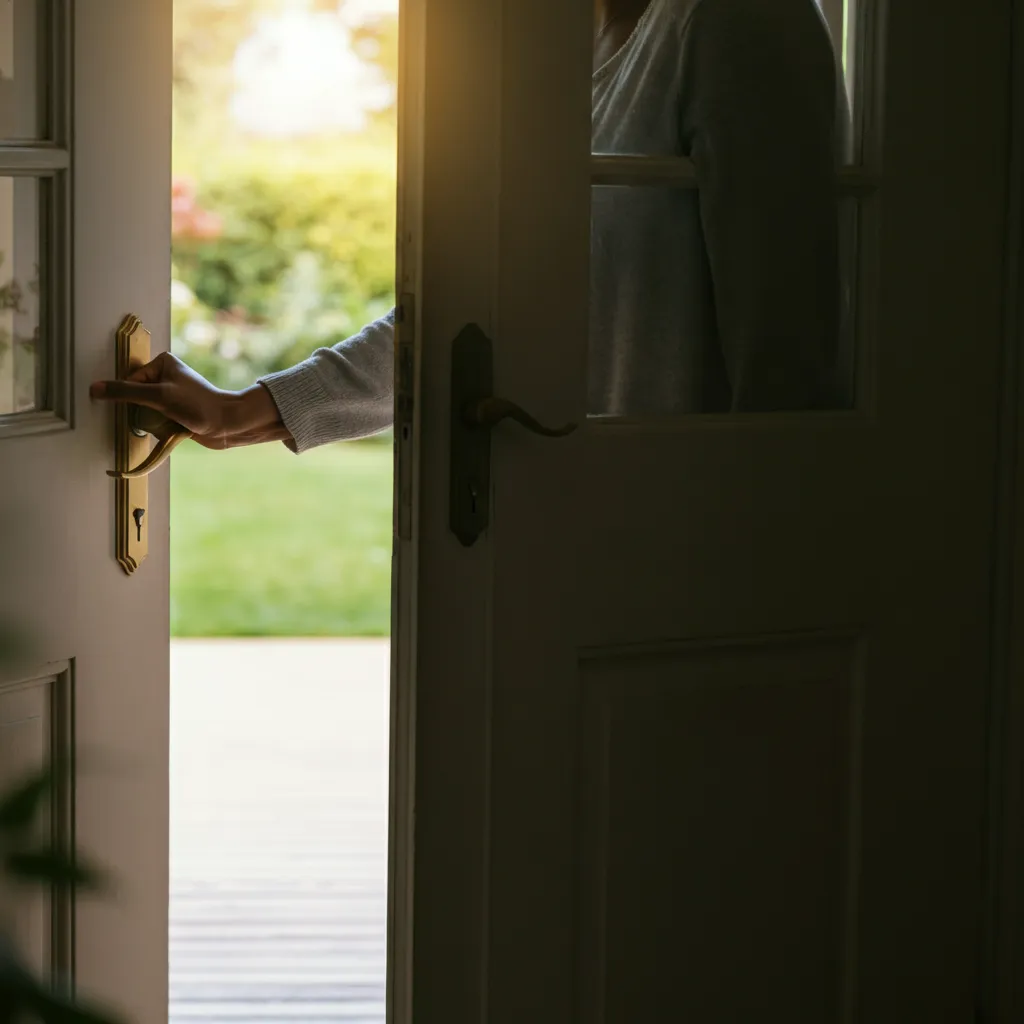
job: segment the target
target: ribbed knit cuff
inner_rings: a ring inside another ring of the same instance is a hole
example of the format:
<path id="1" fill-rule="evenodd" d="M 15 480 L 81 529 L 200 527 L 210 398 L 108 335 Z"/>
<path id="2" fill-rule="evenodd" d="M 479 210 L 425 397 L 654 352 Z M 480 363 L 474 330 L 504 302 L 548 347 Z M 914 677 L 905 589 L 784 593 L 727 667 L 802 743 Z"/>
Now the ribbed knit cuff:
<path id="1" fill-rule="evenodd" d="M 316 367 L 310 359 L 287 369 L 259 378 L 259 382 L 268 389 L 293 440 L 285 443 L 288 448 L 298 454 L 332 440 L 319 429 L 317 410 L 329 404 L 330 400 L 319 380 Z"/>

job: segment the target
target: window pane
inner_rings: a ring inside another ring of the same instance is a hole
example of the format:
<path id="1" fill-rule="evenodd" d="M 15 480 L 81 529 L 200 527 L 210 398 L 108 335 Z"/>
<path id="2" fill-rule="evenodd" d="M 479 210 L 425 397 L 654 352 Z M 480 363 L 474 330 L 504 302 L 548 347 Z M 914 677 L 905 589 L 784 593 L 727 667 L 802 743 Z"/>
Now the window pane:
<path id="1" fill-rule="evenodd" d="M 40 59 L 42 36 L 40 28 L 40 0 L 0 0 L 0 140 L 11 141 L 39 139 L 42 133 L 42 75 L 43 63 Z"/>
<path id="2" fill-rule="evenodd" d="M 609 22 L 606 35 L 598 22 L 594 56 L 592 150 L 599 155 L 688 158 L 676 184 L 614 185 L 616 173 L 631 173 L 627 163 L 603 169 L 592 199 L 592 278 L 589 398 L 591 414 L 649 418 L 700 413 L 792 411 L 852 407 L 856 358 L 854 324 L 857 203 L 839 198 L 836 169 L 855 154 L 844 69 L 857 65 L 852 38 L 857 21 L 856 0 L 748 0 L 692 7 L 653 0 L 637 22 Z"/>
<path id="3" fill-rule="evenodd" d="M 710 138 L 709 144 L 719 153 L 726 142 L 730 152 L 755 160 L 767 160 L 781 145 L 799 144 L 801 131 L 826 132 L 838 162 L 849 163 L 860 153 L 859 127 L 852 113 L 856 95 L 858 0 L 794 0 L 748 5 L 748 16 L 740 19 L 728 5 L 706 5 L 690 18 L 690 6 L 652 0 L 637 23 L 619 20 L 596 24 L 593 84 L 593 153 L 602 154 L 695 157 L 709 119 L 724 127 L 743 128 L 732 140 Z"/>
<path id="4" fill-rule="evenodd" d="M 31 411 L 39 407 L 38 394 L 42 377 L 41 370 L 39 279 L 40 267 L 40 216 L 39 181 L 26 177 L 0 177 L 0 415 Z"/>
<path id="5" fill-rule="evenodd" d="M 848 409 L 853 406 L 856 365 L 854 308 L 858 201 L 826 199 L 811 205 L 776 193 L 765 193 L 752 203 L 743 197 L 723 211 L 703 211 L 699 192 L 691 188 L 597 186 L 593 189 L 589 385 L 590 415 L 658 418 L 702 413 L 757 412 Z M 757 213 L 759 203 L 769 214 Z"/>

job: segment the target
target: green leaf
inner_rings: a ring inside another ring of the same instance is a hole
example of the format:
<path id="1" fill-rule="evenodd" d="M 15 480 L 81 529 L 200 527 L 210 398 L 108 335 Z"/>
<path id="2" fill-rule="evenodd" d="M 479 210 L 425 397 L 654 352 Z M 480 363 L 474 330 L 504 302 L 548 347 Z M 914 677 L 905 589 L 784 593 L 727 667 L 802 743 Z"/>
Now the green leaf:
<path id="1" fill-rule="evenodd" d="M 18 851 L 8 853 L 5 859 L 8 872 L 16 880 L 24 882 L 41 882 L 93 890 L 104 888 L 106 881 L 105 876 L 98 870 L 53 848 L 45 848 L 40 850 Z"/>
<path id="2" fill-rule="evenodd" d="M 72 1001 L 39 985 L 23 1001 L 30 1018 L 46 1024 L 120 1024 L 119 1019 L 102 1010 Z"/>
<path id="3" fill-rule="evenodd" d="M 118 1019 L 105 1012 L 79 1004 L 74 1004 L 51 997 L 42 1001 L 37 1001 L 33 1008 L 33 1012 L 43 1024 L 119 1024 Z"/>
<path id="4" fill-rule="evenodd" d="M 97 1008 L 78 1003 L 57 984 L 43 982 L 32 973 L 21 960 L 9 936 L 0 930 L 0 1024 L 121 1024 L 117 1017 Z M 57 861 L 62 869 L 68 869 L 67 859 L 49 849 L 9 855 L 8 861 L 21 859 L 28 861 L 28 866 L 37 868 L 51 861 Z M 74 874 L 83 874 L 83 869 L 70 865 Z"/>
<path id="5" fill-rule="evenodd" d="M 0 1024 L 22 1024 L 26 1019 L 26 1014 L 33 1000 L 37 998 L 41 990 L 41 984 L 25 967 L 14 950 L 9 938 L 0 934 Z"/>
<path id="6" fill-rule="evenodd" d="M 0 831 L 9 830 L 23 830 L 31 826 L 37 813 L 49 795 L 53 785 L 53 774 L 48 767 L 30 776 L 0 800 Z"/>

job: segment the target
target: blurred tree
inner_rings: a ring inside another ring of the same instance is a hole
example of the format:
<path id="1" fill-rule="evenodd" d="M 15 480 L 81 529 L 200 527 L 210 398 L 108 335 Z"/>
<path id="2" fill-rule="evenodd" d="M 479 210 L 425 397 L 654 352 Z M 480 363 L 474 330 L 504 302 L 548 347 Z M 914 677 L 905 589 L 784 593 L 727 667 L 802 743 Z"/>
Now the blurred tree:
<path id="1" fill-rule="evenodd" d="M 222 137 L 228 125 L 227 112 L 233 86 L 233 58 L 240 44 L 248 37 L 258 16 L 274 8 L 279 0 L 174 0 L 173 58 L 174 113 L 176 135 L 180 141 L 185 134 L 193 144 L 202 145 L 204 140 Z"/>
<path id="2" fill-rule="evenodd" d="M 393 95 L 397 96 L 399 45 L 399 21 L 397 15 L 379 15 L 355 27 L 353 31 L 353 46 L 356 53 L 364 60 L 377 66 L 393 88 Z M 391 106 L 377 114 L 377 118 L 390 125 L 395 121 L 396 103 L 392 102 Z"/>

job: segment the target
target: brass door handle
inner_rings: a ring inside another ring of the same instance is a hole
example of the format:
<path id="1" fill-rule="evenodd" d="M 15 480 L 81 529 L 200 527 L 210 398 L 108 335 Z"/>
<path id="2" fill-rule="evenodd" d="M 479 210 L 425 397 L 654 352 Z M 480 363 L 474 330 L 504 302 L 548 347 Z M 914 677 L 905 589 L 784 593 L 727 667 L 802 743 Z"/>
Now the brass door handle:
<path id="1" fill-rule="evenodd" d="M 120 404 L 115 409 L 115 469 L 106 471 L 115 481 L 115 547 L 117 560 L 127 575 L 135 574 L 148 554 L 149 528 L 153 518 L 149 508 L 148 475 L 167 460 L 176 447 L 192 435 L 186 428 L 153 410 L 139 406 Z M 115 335 L 116 374 L 117 380 L 124 380 L 151 359 L 151 336 L 138 317 L 129 313 L 122 321 Z M 158 443 L 150 450 L 149 436 L 155 437 Z"/>
<path id="2" fill-rule="evenodd" d="M 577 425 L 572 423 L 556 428 L 546 427 L 515 403 L 496 397 L 487 397 L 469 402 L 463 407 L 463 418 L 468 425 L 484 428 L 492 428 L 506 419 L 510 419 L 535 435 L 551 438 L 558 438 L 570 435 L 577 429 Z"/>
<path id="3" fill-rule="evenodd" d="M 129 405 L 126 411 L 126 428 L 136 437 L 141 438 L 151 435 L 159 441 L 137 467 L 106 471 L 110 477 L 121 480 L 138 479 L 147 476 L 166 461 L 178 445 L 194 436 L 191 431 L 153 409 L 141 406 Z"/>

